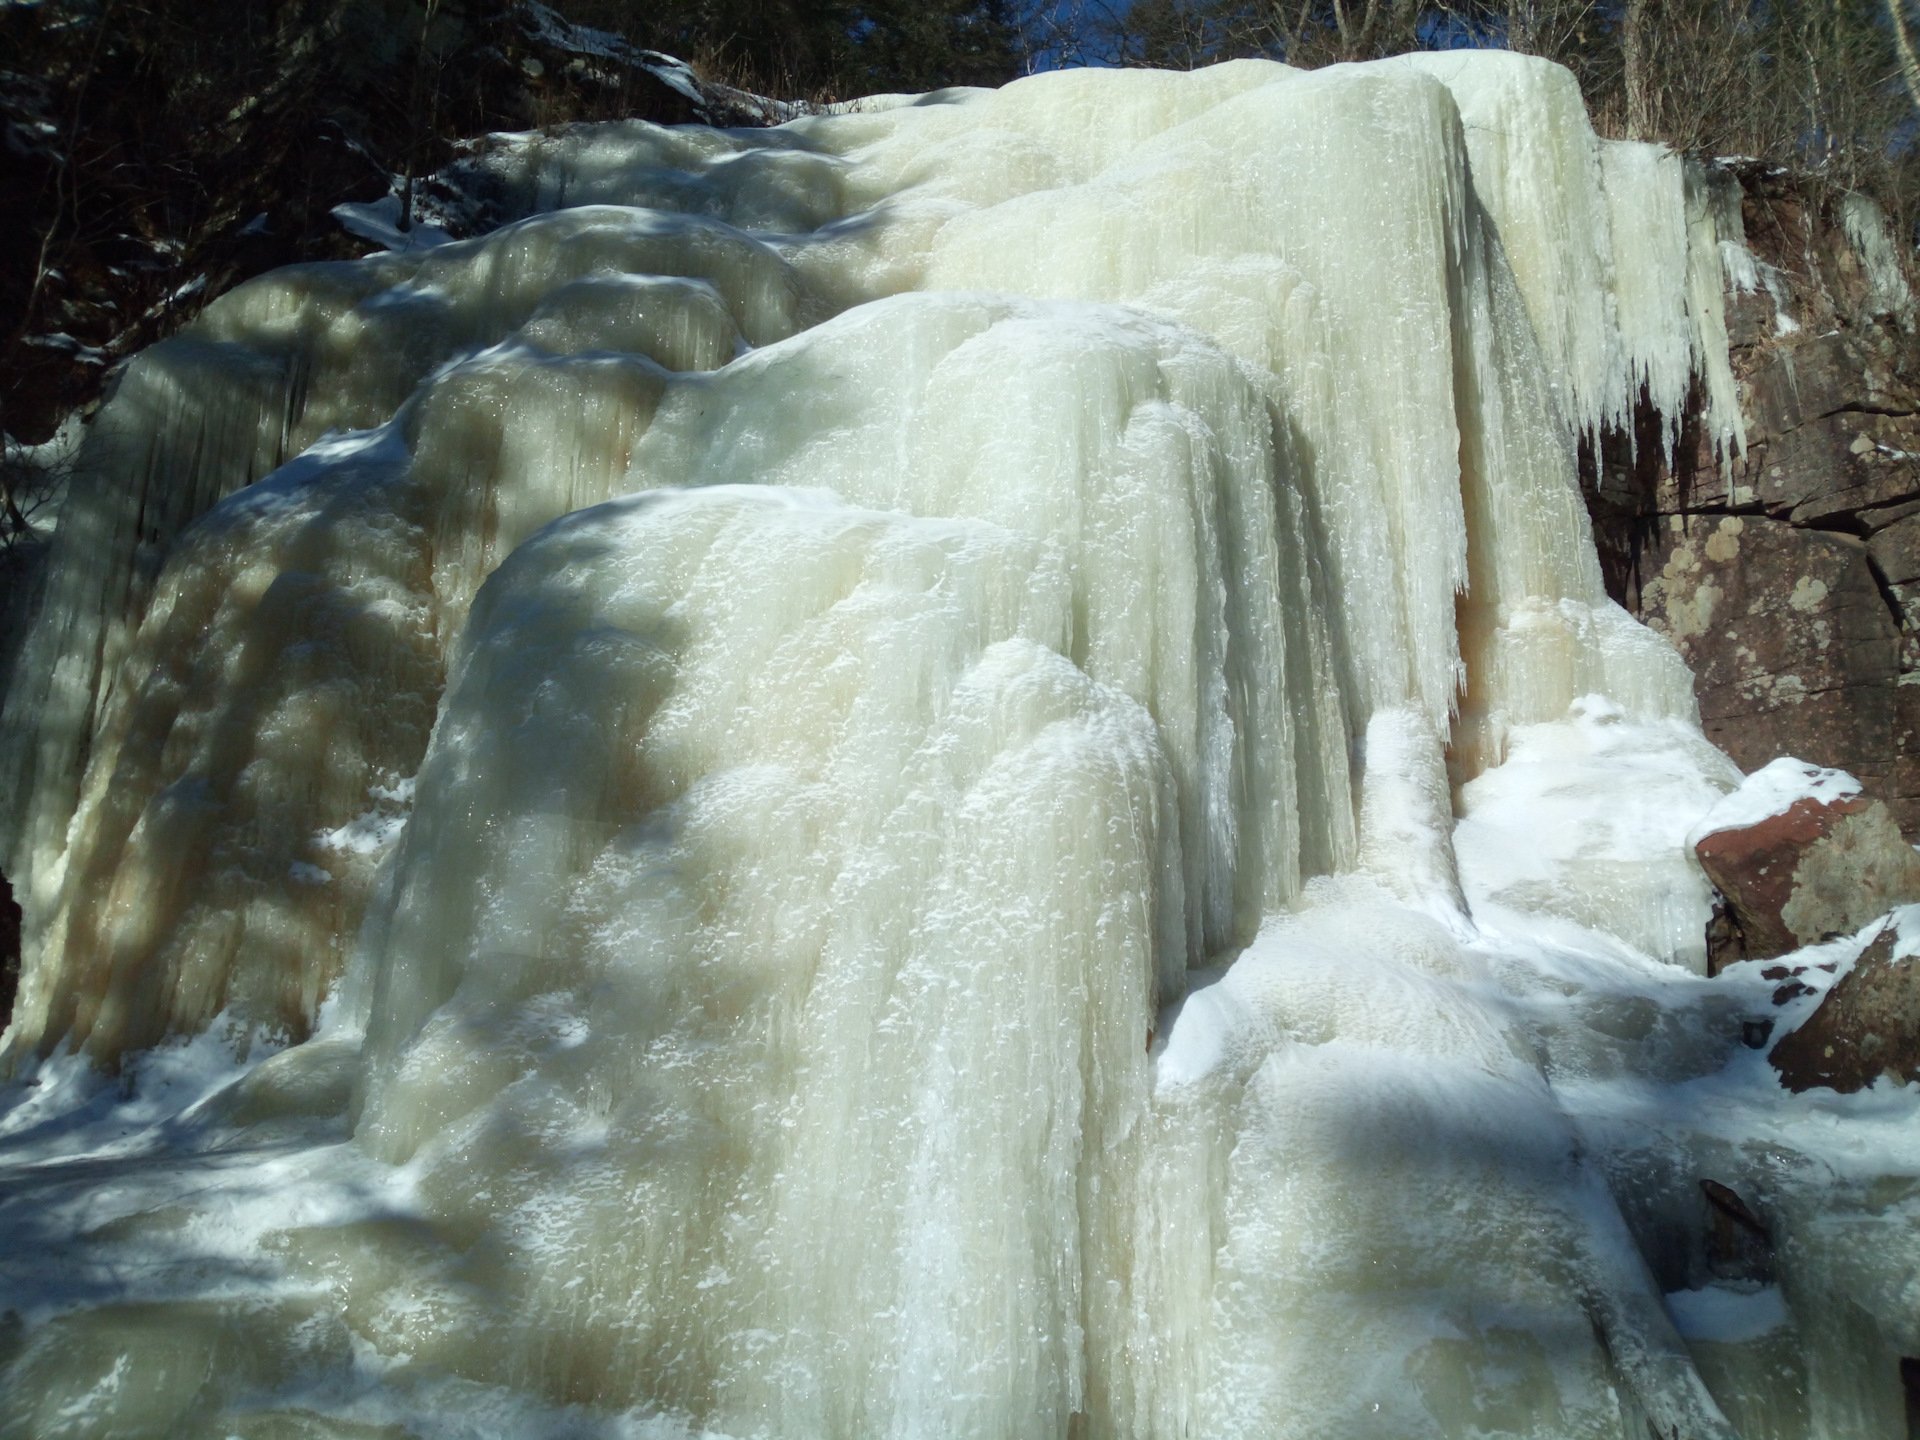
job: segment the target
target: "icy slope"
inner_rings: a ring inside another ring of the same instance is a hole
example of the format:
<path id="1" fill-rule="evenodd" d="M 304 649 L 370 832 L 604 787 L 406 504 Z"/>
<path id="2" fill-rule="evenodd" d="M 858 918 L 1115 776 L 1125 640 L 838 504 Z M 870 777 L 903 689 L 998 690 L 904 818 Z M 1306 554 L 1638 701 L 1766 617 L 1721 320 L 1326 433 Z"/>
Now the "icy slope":
<path id="1" fill-rule="evenodd" d="M 528 214 L 487 238 L 256 281 L 131 368 L 96 431 L 45 614 L 8 691 L 3 754 L 33 952 L 8 1043 L 19 1242 L 5 1256 L 16 1311 L 0 1424 L 23 1433 L 630 1433 L 824 1436 L 1733 1435 L 1724 1411 L 1783 1384 L 1771 1350 L 1733 1347 L 1715 1391 L 1660 1298 L 1698 1279 L 1659 1237 L 1698 1230 L 1679 1171 L 1710 1150 L 1683 1114 L 1655 1156 L 1588 1128 L 1642 1084 L 1673 1094 L 1726 1066 L 1751 992 L 1696 980 L 1706 893 L 1679 840 L 1735 777 L 1693 729 L 1689 679 L 1670 649 L 1605 601 L 1573 474 L 1573 445 L 1643 384 L 1663 403 L 1725 357 L 1693 279 L 1722 248 L 1672 157 L 1602 147 L 1552 67 L 1490 55 L 1303 73 L 1247 62 L 1187 76 L 1085 72 L 861 106 L 758 133 L 611 125 L 501 143 L 494 182 Z M 277 1053 L 188 1109 L 87 1094 L 87 1062 L 120 1067 L 134 1093 L 207 1027 Z M 1796 1382 L 1830 1399 L 1912 1342 L 1878 1301 L 1858 1335 Z M 1489 147 L 1489 115 L 1540 137 Z"/>

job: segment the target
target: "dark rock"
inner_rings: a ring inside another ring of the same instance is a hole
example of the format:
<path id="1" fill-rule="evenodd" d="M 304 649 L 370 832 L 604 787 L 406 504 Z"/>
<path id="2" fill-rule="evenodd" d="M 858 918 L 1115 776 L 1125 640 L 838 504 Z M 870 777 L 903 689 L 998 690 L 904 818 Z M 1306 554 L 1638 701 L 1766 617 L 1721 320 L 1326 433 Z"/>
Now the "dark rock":
<path id="1" fill-rule="evenodd" d="M 1870 942 L 1849 972 L 1836 982 L 1809 1018 L 1776 1044 L 1769 1058 L 1786 1088 L 1798 1092 L 1820 1086 L 1846 1093 L 1861 1090 L 1886 1074 L 1901 1082 L 1920 1080 L 1920 965 L 1893 957 L 1896 930 L 1889 924 Z"/>
<path id="2" fill-rule="evenodd" d="M 1746 451 L 1721 457 L 1690 405 L 1672 464 L 1644 442 L 1642 419 L 1581 452 L 1603 575 L 1616 599 L 1674 640 L 1693 669 L 1705 728 L 1746 769 L 1784 752 L 1850 771 L 1886 800 L 1903 831 L 1920 837 L 1920 682 L 1920 632 L 1920 329 L 1882 313 L 1885 298 L 1845 232 L 1838 195 L 1805 177 L 1736 163 L 1745 236 L 1764 283 L 1726 296 L 1730 355 L 1746 421 Z"/>
<path id="3" fill-rule="evenodd" d="M 1706 934 L 1706 950 L 1707 972 L 1709 977 L 1717 975 L 1728 966 L 1749 958 L 1745 936 L 1733 908 L 1722 895 L 1715 899 Z"/>
<path id="4" fill-rule="evenodd" d="M 1859 524 L 1859 515 L 1908 503 L 1920 485 L 1920 418 L 1846 411 L 1821 418 L 1785 434 L 1768 448 L 1763 462 L 1755 468 L 1752 490 L 1771 514 L 1783 512 L 1794 525 L 1831 528 L 1843 520 Z"/>
<path id="5" fill-rule="evenodd" d="M 20 970 L 22 911 L 14 899 L 10 882 L 0 873 L 0 1031 L 4 1030 L 10 1018 L 17 989 Z"/>
<path id="6" fill-rule="evenodd" d="M 1902 673 L 1920 671 L 1920 506 L 1911 513 L 1902 513 L 1877 530 L 1868 541 L 1869 563 L 1902 632 L 1899 666 Z M 1912 718 L 1902 713 L 1900 702 L 1908 697 L 1896 697 L 1896 752 L 1903 755 L 1914 753 L 1907 733 L 1913 729 Z"/>
<path id="7" fill-rule="evenodd" d="M 1808 797 L 1754 825 L 1714 832 L 1701 838 L 1694 848 L 1708 877 L 1733 909 L 1750 955 L 1761 959 L 1784 954 L 1834 932 L 1852 933 L 1895 906 L 1920 901 L 1920 856 L 1904 843 L 1885 806 L 1860 794 L 1829 801 Z"/>
<path id="8" fill-rule="evenodd" d="M 1920 686 L 1906 680 L 1920 670 L 1905 670 L 1894 694 L 1894 722 L 1892 744 L 1893 765 L 1884 792 L 1903 830 L 1911 839 L 1920 836 Z M 1903 635 L 1902 654 L 1904 658 L 1915 646 L 1919 631 Z"/>
<path id="9" fill-rule="evenodd" d="M 1709 1178 L 1698 1182 L 1707 1204 L 1706 1248 L 1709 1269 L 1717 1279 L 1769 1283 L 1772 1279 L 1772 1241 L 1767 1227 L 1734 1189 Z"/>
<path id="10" fill-rule="evenodd" d="M 1920 405 L 1910 379 L 1898 372 L 1898 341 L 1879 327 L 1868 324 L 1853 328 L 1833 330 L 1774 347 L 1749 376 L 1746 409 L 1749 421 L 1763 436 L 1782 436 L 1803 426 L 1848 411 L 1912 414 Z"/>

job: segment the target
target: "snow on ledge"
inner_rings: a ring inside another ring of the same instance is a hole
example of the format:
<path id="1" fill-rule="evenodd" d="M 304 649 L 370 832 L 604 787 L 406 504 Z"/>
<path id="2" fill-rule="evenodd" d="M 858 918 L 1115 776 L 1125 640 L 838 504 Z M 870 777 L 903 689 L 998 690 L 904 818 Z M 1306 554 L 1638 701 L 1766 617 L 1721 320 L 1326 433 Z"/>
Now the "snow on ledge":
<path id="1" fill-rule="evenodd" d="M 1823 804 L 1831 804 L 1859 794 L 1862 788 L 1858 779 L 1841 770 L 1819 767 L 1793 757 L 1780 757 L 1747 777 L 1740 786 L 1717 803 L 1687 837 L 1691 847 L 1710 835 L 1726 831 L 1747 828 L 1785 812 L 1802 799 L 1813 799 Z"/>
<path id="2" fill-rule="evenodd" d="M 375 201 L 364 203 L 348 202 L 335 205 L 330 212 L 336 221 L 350 234 L 396 252 L 424 249 L 447 243 L 453 238 L 444 228 L 426 223 L 416 223 L 409 229 L 400 229 L 400 196 L 391 194 Z"/>

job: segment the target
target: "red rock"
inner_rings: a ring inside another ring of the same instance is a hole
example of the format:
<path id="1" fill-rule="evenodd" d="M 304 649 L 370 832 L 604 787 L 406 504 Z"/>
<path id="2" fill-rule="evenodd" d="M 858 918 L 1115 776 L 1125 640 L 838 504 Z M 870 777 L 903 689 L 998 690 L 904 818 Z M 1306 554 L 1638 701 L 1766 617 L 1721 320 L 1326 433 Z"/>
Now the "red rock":
<path id="1" fill-rule="evenodd" d="M 1920 901 L 1920 856 L 1905 844 L 1885 805 L 1860 795 L 1831 800 L 1808 797 L 1796 801 L 1783 812 L 1749 826 L 1718 831 L 1702 837 L 1694 847 L 1707 876 L 1725 898 L 1737 924 L 1747 958 L 1773 958 L 1835 934 L 1850 934 L 1898 905 Z"/>
<path id="2" fill-rule="evenodd" d="M 1795 1092 L 1822 1086 L 1843 1092 L 1859 1091 L 1885 1075 L 1901 1082 L 1920 1080 L 1920 962 L 1893 958 L 1896 930 L 1889 924 L 1866 947 L 1850 972 L 1837 981 L 1809 1018 L 1776 1044 L 1769 1058 L 1785 1086 Z"/>

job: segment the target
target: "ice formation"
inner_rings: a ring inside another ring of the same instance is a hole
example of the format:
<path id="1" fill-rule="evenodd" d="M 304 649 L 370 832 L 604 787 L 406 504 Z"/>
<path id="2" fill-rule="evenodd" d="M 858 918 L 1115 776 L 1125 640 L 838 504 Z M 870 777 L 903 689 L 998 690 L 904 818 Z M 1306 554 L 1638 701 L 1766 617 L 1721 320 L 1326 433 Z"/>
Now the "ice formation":
<path id="1" fill-rule="evenodd" d="M 15 1192 L 3 1262 L 66 1253 L 0 1330 L 0 1433 L 1690 1437 L 1892 1433 L 1894 1359 L 1915 1349 L 1911 1264 L 1843 1313 L 1840 1219 L 1809 1213 L 1780 1293 L 1702 1289 L 1694 1165 L 1765 1183 L 1752 1068 L 1728 1068 L 1729 1017 L 1765 988 L 1694 975 L 1706 899 L 1686 831 L 1738 778 L 1701 738 L 1677 657 L 1605 599 L 1574 475 L 1574 447 L 1645 398 L 1670 418 L 1703 383 L 1724 444 L 1738 443 L 1719 302 L 1725 236 L 1700 178 L 1667 152 L 1594 139 L 1566 73 L 1505 55 L 1446 56 L 1308 73 L 1251 61 L 1188 75 L 1075 72 L 998 91 L 882 98 L 771 131 L 609 125 L 499 141 L 488 154 L 498 201 L 523 216 L 480 239 L 278 272 L 138 359 L 89 439 L 46 601 L 10 683 L 1 762 L 15 798 L 3 843 L 28 912 L 30 955 L 6 1061 L 10 1144 L 132 1168 L 106 1193 L 79 1198 L 56 1165 Z M 255 1047 L 243 1076 L 128 1137 L 151 1090 L 225 1035 Z M 1718 1129 L 1677 1118 L 1659 1144 L 1632 1112 L 1721 1086 Z M 132 1110 L 87 1099 L 87 1064 L 120 1069 Z M 88 1257 L 145 1256 L 142 1278 L 102 1287 Z"/>
<path id="2" fill-rule="evenodd" d="M 1891 314 L 1904 328 L 1912 329 L 1915 316 L 1914 298 L 1898 258 L 1896 243 L 1884 212 L 1870 196 L 1852 191 L 1842 198 L 1840 209 L 1844 229 L 1866 271 L 1869 284 L 1869 303 L 1877 313 Z"/>

